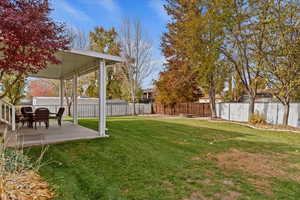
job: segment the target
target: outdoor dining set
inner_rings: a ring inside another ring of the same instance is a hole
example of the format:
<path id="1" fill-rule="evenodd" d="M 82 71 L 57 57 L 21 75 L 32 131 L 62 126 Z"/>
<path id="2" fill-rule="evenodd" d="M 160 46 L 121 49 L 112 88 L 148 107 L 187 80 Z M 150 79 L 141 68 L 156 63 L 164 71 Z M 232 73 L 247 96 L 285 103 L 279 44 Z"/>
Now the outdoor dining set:
<path id="1" fill-rule="evenodd" d="M 16 116 L 16 120 L 17 122 L 22 124 L 22 126 L 23 128 L 25 124 L 26 125 L 30 128 L 34 128 L 37 129 L 37 124 L 38 122 L 41 127 L 41 125 L 43 122 L 48 130 L 49 126 L 49 123 L 50 119 L 54 119 L 57 120 L 59 126 L 61 126 L 61 122 L 63 114 L 65 110 L 64 106 L 59 108 L 57 113 L 51 113 L 48 108 L 38 108 L 34 110 L 32 109 L 34 108 L 27 106 L 29 107 L 22 107 L 20 111 L 22 112 L 20 114 Z"/>

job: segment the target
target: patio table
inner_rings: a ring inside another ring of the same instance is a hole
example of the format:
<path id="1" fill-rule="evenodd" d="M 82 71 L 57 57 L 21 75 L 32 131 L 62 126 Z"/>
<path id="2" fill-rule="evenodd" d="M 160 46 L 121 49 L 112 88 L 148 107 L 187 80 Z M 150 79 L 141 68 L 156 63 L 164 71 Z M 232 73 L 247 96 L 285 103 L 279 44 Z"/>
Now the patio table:
<path id="1" fill-rule="evenodd" d="M 33 112 L 26 112 L 26 113 L 30 119 L 29 120 L 28 126 L 29 128 L 33 128 L 34 119 L 35 115 L 35 111 L 31 111 Z M 55 113 L 49 112 L 49 118 L 50 116 L 51 115 L 55 115 L 58 113 Z"/>

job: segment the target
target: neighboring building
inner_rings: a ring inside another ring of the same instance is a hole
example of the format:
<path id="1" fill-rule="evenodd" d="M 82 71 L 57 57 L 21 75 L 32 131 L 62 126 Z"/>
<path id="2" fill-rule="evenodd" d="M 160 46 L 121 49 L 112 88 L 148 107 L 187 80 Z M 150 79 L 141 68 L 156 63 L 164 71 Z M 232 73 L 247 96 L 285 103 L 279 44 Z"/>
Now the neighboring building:
<path id="1" fill-rule="evenodd" d="M 257 95 L 255 101 L 256 103 L 260 103 L 271 102 L 277 101 L 274 97 L 271 91 L 266 89 L 264 90 L 259 90 L 257 91 Z M 244 103 L 249 102 L 249 96 L 245 91 L 244 94 L 238 98 L 236 102 Z M 202 97 L 199 98 L 199 103 L 209 103 L 209 97 L 207 94 Z M 220 103 L 225 101 L 223 99 L 220 95 L 216 95 L 216 103 Z"/>
<path id="2" fill-rule="evenodd" d="M 20 100 L 20 104 L 21 106 L 32 105 L 32 98 L 25 98 Z"/>
<path id="3" fill-rule="evenodd" d="M 255 101 L 257 103 L 261 103 L 272 102 L 276 101 L 273 96 L 272 92 L 270 90 L 264 89 L 266 90 L 259 90 L 257 91 L 257 95 Z M 249 95 L 247 94 L 242 95 L 239 99 L 238 102 L 249 102 Z"/>
<path id="4" fill-rule="evenodd" d="M 199 98 L 199 103 L 209 103 L 209 97 L 206 93 L 205 95 Z M 216 103 L 220 103 L 223 102 L 223 98 L 219 95 L 216 95 Z"/>
<path id="5" fill-rule="evenodd" d="M 154 102 L 154 89 L 152 88 L 148 88 L 150 89 L 145 89 L 143 90 L 143 94 L 140 100 L 141 103 L 150 103 Z"/>

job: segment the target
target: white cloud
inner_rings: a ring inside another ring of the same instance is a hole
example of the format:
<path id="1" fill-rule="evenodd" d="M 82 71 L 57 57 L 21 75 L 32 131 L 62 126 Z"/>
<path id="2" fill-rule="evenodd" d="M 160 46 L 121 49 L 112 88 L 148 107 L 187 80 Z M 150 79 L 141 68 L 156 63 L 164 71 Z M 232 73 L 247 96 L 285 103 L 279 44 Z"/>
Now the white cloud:
<path id="1" fill-rule="evenodd" d="M 169 17 L 166 12 L 164 8 L 165 0 L 150 0 L 149 5 L 156 13 L 159 17 L 165 21 L 169 20 Z"/>
<path id="2" fill-rule="evenodd" d="M 108 12 L 110 20 L 117 22 L 121 19 L 122 14 L 121 9 L 116 0 L 79 0 L 83 3 L 95 6 L 99 6 L 100 7 L 106 11 Z"/>
<path id="3" fill-rule="evenodd" d="M 61 10 L 66 13 L 72 17 L 76 18 L 78 20 L 88 22 L 92 22 L 93 20 L 84 12 L 80 10 L 75 8 L 68 3 L 67 1 L 63 0 L 54 0 L 53 3 L 53 4 L 57 10 L 57 7 L 60 11 Z"/>
<path id="4" fill-rule="evenodd" d="M 118 12 L 119 14 L 120 10 L 120 9 L 117 3 L 113 0 L 92 0 L 96 2 L 101 6 L 110 12 Z"/>

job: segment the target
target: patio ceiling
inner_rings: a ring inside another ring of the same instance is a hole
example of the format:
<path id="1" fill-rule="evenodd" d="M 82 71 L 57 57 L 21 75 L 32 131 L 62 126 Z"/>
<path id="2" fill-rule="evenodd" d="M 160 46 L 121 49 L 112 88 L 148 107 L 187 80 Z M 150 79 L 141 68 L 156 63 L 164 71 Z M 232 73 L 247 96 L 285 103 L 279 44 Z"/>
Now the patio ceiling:
<path id="1" fill-rule="evenodd" d="M 28 76 L 37 78 L 60 79 L 71 79 L 76 72 L 79 76 L 97 70 L 99 67 L 99 60 L 103 60 L 111 64 L 119 62 L 124 62 L 124 59 L 120 57 L 105 54 L 101 54 L 96 52 L 79 50 L 70 50 L 68 51 L 60 51 L 56 54 L 57 58 L 61 61 L 61 64 L 57 65 L 50 64 L 46 69 L 42 70 L 35 74 L 31 74 Z"/>

